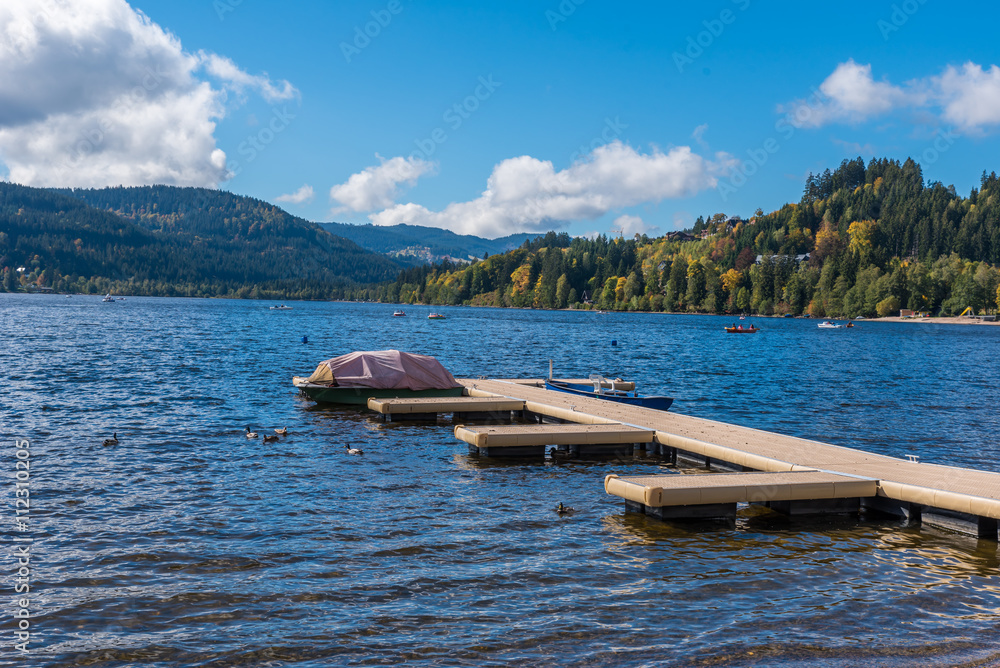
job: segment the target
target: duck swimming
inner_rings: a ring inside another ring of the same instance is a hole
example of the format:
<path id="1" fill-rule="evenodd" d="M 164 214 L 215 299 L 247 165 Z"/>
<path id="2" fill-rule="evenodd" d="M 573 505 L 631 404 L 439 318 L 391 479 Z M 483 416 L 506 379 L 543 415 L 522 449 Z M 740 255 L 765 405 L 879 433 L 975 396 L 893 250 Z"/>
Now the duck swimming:
<path id="1" fill-rule="evenodd" d="M 109 439 L 105 439 L 102 444 L 104 446 L 108 446 L 117 445 L 119 442 L 117 438 L 117 432 L 113 432 L 113 437 Z"/>
<path id="2" fill-rule="evenodd" d="M 257 432 L 255 432 L 251 431 L 249 426 L 247 426 L 245 432 L 246 438 L 249 439 L 256 439 L 258 436 Z"/>
<path id="3" fill-rule="evenodd" d="M 561 502 L 560 502 L 554 511 L 561 515 L 574 513 L 575 511 L 573 508 L 566 506 Z"/>
<path id="4" fill-rule="evenodd" d="M 353 455 L 364 455 L 363 450 L 356 448 L 352 448 L 346 444 L 344 446 L 346 450 L 346 454 Z"/>
<path id="5" fill-rule="evenodd" d="M 275 435 L 264 435 L 263 440 L 264 443 L 269 443 L 279 441 L 279 436 Z"/>
<path id="6" fill-rule="evenodd" d="M 279 429 L 277 428 L 273 431 L 277 434 L 281 436 L 286 436 L 288 433 L 287 427 L 284 427 Z"/>

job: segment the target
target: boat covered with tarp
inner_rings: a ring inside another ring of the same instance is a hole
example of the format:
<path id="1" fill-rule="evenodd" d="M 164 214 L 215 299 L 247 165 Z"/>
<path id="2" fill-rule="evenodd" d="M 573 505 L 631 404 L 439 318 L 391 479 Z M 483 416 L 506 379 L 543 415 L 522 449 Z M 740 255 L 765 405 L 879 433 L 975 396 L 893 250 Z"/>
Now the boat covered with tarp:
<path id="1" fill-rule="evenodd" d="M 357 404 L 366 405 L 368 398 L 402 398 L 444 396 L 462 396 L 464 388 L 434 357 L 393 350 L 377 351 L 359 351 L 339 356 L 320 362 L 313 374 L 307 377 L 293 377 L 293 384 L 304 394 L 315 401 L 322 403 Z"/>

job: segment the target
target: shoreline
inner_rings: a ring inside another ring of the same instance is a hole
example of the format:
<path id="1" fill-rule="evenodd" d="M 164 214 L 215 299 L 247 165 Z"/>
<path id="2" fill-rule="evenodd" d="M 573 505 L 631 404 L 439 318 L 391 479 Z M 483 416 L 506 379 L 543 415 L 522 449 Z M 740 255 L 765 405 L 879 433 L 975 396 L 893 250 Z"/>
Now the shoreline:
<path id="1" fill-rule="evenodd" d="M 987 322 L 977 318 L 954 316 L 947 316 L 920 318 L 905 318 L 897 316 L 889 316 L 887 317 L 866 319 L 860 322 L 891 322 L 937 324 L 970 325 L 982 325 L 993 326 L 1000 325 L 1000 321 Z"/>
<path id="2" fill-rule="evenodd" d="M 857 319 L 826 317 L 811 317 L 795 316 L 796 319 L 843 321 L 851 320 L 856 323 L 878 322 L 999 326 L 1000 319 L 989 322 L 973 317 L 948 316 L 928 317 L 923 318 L 892 316 Z M 545 311 L 594 312 L 598 309 L 575 309 L 571 308 L 555 309 L 524 307 L 509 307 L 466 304 L 452 305 L 413 304 L 394 302 L 372 302 L 336 299 L 287 299 L 283 301 L 314 302 L 371 303 L 399 306 L 414 306 L 431 308 L 435 306 L 446 307 L 491 308 L 509 310 L 538 310 Z M 277 298 L 268 297 L 260 298 L 249 298 L 206 296 L 199 297 L 189 296 L 143 295 L 122 295 L 130 297 L 170 298 L 189 299 L 227 299 L 241 301 L 282 301 Z M 734 314 L 648 311 L 622 311 L 629 313 L 645 313 L 655 315 L 684 315 L 707 316 L 740 317 Z M 22 292 L 4 293 L 5 294 L 95 297 L 102 296 L 97 293 Z M 747 314 L 745 318 L 764 319 L 780 319 L 785 316 L 777 315 Z M 619 311 L 608 311 L 608 313 L 619 313 Z"/>

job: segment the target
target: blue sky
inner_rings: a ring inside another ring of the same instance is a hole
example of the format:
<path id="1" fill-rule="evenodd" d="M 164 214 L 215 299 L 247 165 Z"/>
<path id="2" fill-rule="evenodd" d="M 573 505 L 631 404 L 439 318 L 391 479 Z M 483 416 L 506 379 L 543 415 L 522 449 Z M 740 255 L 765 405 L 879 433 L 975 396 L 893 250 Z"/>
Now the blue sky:
<path id="1" fill-rule="evenodd" d="M 724 0 L 702 3 L 611 3 L 588 0 L 490 3 L 396 0 L 352 3 L 134 0 L 79 0 L 80 16 L 67 16 L 47 0 L 17 0 L 0 11 L 0 24 L 28 26 L 0 36 L 0 116 L 0 174 L 31 185 L 90 186 L 160 182 L 217 187 L 275 202 L 307 220 L 427 224 L 490 237 L 521 231 L 664 233 L 716 212 L 746 216 L 799 199 L 806 173 L 836 167 L 844 158 L 913 157 L 923 163 L 925 178 L 955 185 L 962 195 L 978 184 L 982 169 L 995 170 L 1000 126 L 1000 61 L 994 46 L 998 7 L 927 1 L 775 5 L 757 0 Z"/>

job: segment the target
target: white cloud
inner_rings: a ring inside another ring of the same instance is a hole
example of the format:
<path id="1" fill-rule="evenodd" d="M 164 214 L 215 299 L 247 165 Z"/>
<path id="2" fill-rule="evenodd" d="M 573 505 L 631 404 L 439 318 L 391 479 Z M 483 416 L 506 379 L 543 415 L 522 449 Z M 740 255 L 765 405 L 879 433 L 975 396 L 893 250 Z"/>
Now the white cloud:
<path id="1" fill-rule="evenodd" d="M 392 206 L 398 196 L 400 184 L 413 185 L 420 176 L 433 172 L 434 164 L 414 157 L 396 157 L 385 161 L 378 156 L 382 164 L 369 167 L 358 173 L 352 175 L 347 182 L 331 187 L 330 198 L 341 205 L 332 210 L 334 214 L 346 211 L 367 212 Z"/>
<path id="2" fill-rule="evenodd" d="M 122 0 L 76 0 L 67 3 L 48 0 L 11 0 L 0 5 L 0 160 L 8 167 L 10 180 L 28 185 L 92 187 L 157 183 L 211 187 L 228 178 L 225 153 L 217 148 L 214 133 L 217 122 L 225 116 L 227 94 L 255 90 L 268 99 L 286 99 L 296 93 L 290 83 L 273 84 L 264 76 L 250 76 L 223 57 L 203 53 L 193 55 L 184 51 L 179 40 Z M 198 76 L 207 74 L 216 80 L 214 85 Z"/>
<path id="3" fill-rule="evenodd" d="M 960 69 L 950 66 L 939 76 L 933 79 L 934 88 L 944 107 L 943 118 L 965 130 L 977 130 L 987 126 L 1000 124 L 1000 68 L 993 64 L 987 71 L 978 64 L 968 62 Z"/>
<path id="4" fill-rule="evenodd" d="M 290 82 L 286 81 L 280 82 L 280 87 L 271 82 L 266 73 L 262 75 L 251 75 L 241 69 L 230 59 L 219 55 L 200 51 L 198 55 L 200 63 L 209 74 L 225 82 L 228 88 L 242 95 L 246 89 L 257 90 L 265 100 L 272 103 L 291 99 L 297 96 L 298 92 Z"/>
<path id="5" fill-rule="evenodd" d="M 418 204 L 399 204 L 370 216 L 374 224 L 385 225 L 405 223 L 445 228 L 456 232 L 494 237 L 521 231 L 535 232 L 549 230 L 571 220 L 595 219 L 610 211 L 648 202 L 657 202 L 663 199 L 686 197 L 717 185 L 717 176 L 730 166 L 731 159 L 723 154 L 717 154 L 715 162 L 694 154 L 689 147 L 675 147 L 665 154 L 657 149 L 645 155 L 617 140 L 593 150 L 586 161 L 578 162 L 557 173 L 551 162 L 525 156 L 508 159 L 496 165 L 481 196 L 475 200 L 450 204 L 443 211 L 433 212 Z"/>
<path id="6" fill-rule="evenodd" d="M 314 190 L 310 185 L 306 184 L 292 194 L 284 194 L 275 198 L 275 201 L 283 203 L 300 204 L 313 200 L 314 194 Z"/>
<path id="7" fill-rule="evenodd" d="M 647 225 L 641 217 L 632 215 L 621 215 L 613 221 L 612 228 L 620 232 L 625 239 L 634 237 L 637 233 L 639 235 L 658 232 L 659 227 Z"/>
<path id="8" fill-rule="evenodd" d="M 833 122 L 857 123 L 887 112 L 907 102 L 910 96 L 907 92 L 886 82 L 877 82 L 872 78 L 871 65 L 861 65 L 850 60 L 837 66 L 833 73 L 819 86 L 819 94 L 815 94 L 811 100 L 798 100 L 786 107 L 780 107 L 779 111 L 788 111 L 792 124 L 798 127 L 817 127 Z"/>
<path id="9" fill-rule="evenodd" d="M 992 65 L 987 68 L 969 61 L 960 68 L 948 65 L 941 74 L 910 81 L 899 87 L 887 81 L 874 81 L 870 65 L 861 65 L 851 60 L 840 64 L 809 99 L 800 99 L 786 105 L 778 105 L 778 111 L 787 114 L 788 122 L 797 127 L 818 127 L 833 123 L 860 123 L 895 110 L 906 109 L 921 113 L 915 115 L 917 123 L 949 123 L 962 130 L 976 133 L 1000 124 L 1000 67 Z"/>

